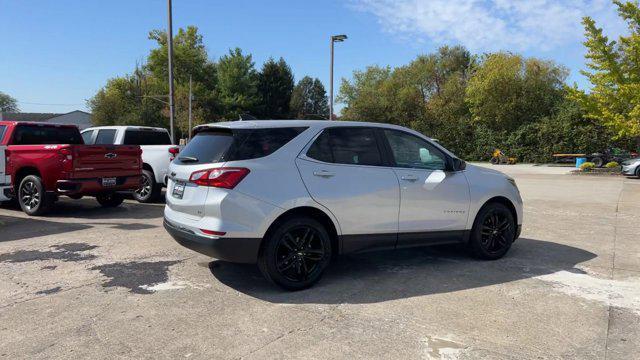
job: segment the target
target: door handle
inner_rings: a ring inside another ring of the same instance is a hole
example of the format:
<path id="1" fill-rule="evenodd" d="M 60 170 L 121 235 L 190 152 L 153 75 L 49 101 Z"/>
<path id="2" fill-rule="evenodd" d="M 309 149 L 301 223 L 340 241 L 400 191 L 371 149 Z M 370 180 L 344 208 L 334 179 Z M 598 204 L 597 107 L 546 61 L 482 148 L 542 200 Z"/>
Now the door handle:
<path id="1" fill-rule="evenodd" d="M 402 180 L 409 181 L 413 182 L 418 180 L 418 176 L 414 175 L 403 175 L 401 178 Z"/>
<path id="2" fill-rule="evenodd" d="M 322 170 L 318 171 L 314 171 L 313 174 L 313 175 L 321 177 L 327 178 L 331 177 L 335 175 L 334 173 L 326 170 Z"/>

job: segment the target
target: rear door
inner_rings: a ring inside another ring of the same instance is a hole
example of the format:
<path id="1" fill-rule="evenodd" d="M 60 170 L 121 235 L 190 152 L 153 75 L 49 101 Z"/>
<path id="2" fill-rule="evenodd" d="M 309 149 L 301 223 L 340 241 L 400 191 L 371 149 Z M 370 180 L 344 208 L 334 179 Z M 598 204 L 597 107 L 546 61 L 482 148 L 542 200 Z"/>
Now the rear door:
<path id="1" fill-rule="evenodd" d="M 394 170 L 400 184 L 400 193 L 399 230 L 398 247 L 445 242 L 460 240 L 465 229 L 467 221 L 470 200 L 468 183 L 464 172 L 447 171 L 447 156 L 435 146 L 424 139 L 403 131 L 384 129 L 383 133 L 394 162 Z"/>
<path id="2" fill-rule="evenodd" d="M 303 180 L 313 199 L 331 211 L 338 221 L 343 234 L 343 253 L 376 248 L 394 248 L 397 239 L 399 202 L 400 202 L 398 181 L 393 170 L 385 164 L 380 141 L 375 129 L 364 127 L 338 127 L 326 129 L 318 136 L 305 154 L 296 160 Z"/>

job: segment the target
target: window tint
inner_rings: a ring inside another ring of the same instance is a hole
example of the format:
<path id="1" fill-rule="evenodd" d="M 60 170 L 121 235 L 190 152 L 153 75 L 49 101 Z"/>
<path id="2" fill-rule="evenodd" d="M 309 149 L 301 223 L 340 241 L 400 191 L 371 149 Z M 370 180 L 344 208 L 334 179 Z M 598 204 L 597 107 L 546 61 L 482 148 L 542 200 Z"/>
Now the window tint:
<path id="1" fill-rule="evenodd" d="M 28 125 L 19 125 L 15 130 L 13 138 L 13 145 L 36 145 L 59 144 L 83 144 L 82 138 L 78 129 L 74 127 L 58 127 L 50 126 Z"/>
<path id="2" fill-rule="evenodd" d="M 125 132 L 123 144 L 128 145 L 171 145 L 170 135 L 165 131 L 143 130 L 126 130 Z"/>
<path id="3" fill-rule="evenodd" d="M 0 125 L 0 142 L 1 142 L 4 136 L 6 130 L 6 126 L 4 125 Z"/>
<path id="4" fill-rule="evenodd" d="M 116 130 L 114 129 L 105 129 L 103 130 L 98 130 L 98 133 L 96 137 L 95 144 L 98 145 L 110 145 L 114 144 L 115 140 Z"/>
<path id="5" fill-rule="evenodd" d="M 309 149 L 306 155 L 310 158 L 325 162 L 330 163 L 334 162 L 331 148 L 330 143 L 330 135 L 328 131 L 325 131 L 317 138 Z"/>
<path id="6" fill-rule="evenodd" d="M 413 168 L 435 170 L 446 170 L 446 158 L 440 151 L 423 139 L 403 132 L 391 130 L 383 130 L 390 146 L 397 167 Z"/>
<path id="7" fill-rule="evenodd" d="M 94 132 L 93 130 L 89 131 L 86 131 L 81 134 L 83 140 L 85 145 L 86 144 L 88 145 L 92 144 L 92 139 Z"/>
<path id="8" fill-rule="evenodd" d="M 382 165 L 382 157 L 376 139 L 374 130 L 369 128 L 334 128 L 328 130 L 330 135 L 330 141 L 334 163 L 357 165 Z"/>
<path id="9" fill-rule="evenodd" d="M 268 129 L 216 129 L 201 131 L 194 137 L 180 153 L 174 163 L 181 164 L 193 164 L 243 160 L 258 158 L 268 156 L 280 148 L 307 128 L 270 128 Z"/>

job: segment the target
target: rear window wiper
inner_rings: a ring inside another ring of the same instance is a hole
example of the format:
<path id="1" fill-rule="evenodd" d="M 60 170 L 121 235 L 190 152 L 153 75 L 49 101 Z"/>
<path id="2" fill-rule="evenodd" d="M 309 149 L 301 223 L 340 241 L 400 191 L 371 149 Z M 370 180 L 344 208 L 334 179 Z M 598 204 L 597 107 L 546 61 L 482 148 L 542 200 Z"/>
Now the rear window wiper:
<path id="1" fill-rule="evenodd" d="M 181 156 L 177 158 L 183 162 L 198 162 L 199 160 L 199 159 L 195 157 L 185 156 Z"/>

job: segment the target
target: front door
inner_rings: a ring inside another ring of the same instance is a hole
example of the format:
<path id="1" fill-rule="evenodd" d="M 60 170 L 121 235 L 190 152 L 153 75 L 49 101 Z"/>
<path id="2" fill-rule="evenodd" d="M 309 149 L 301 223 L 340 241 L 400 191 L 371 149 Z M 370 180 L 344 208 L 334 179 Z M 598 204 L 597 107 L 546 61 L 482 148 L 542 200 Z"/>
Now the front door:
<path id="1" fill-rule="evenodd" d="M 447 157 L 442 151 L 425 139 L 403 131 L 384 129 L 384 134 L 395 162 L 394 171 L 400 184 L 401 203 L 399 214 L 399 230 L 398 247 L 403 247 L 428 244 L 453 242 L 462 240 L 467 221 L 470 199 L 468 182 L 463 171 L 447 171 Z"/>
<path id="2" fill-rule="evenodd" d="M 400 200 L 398 182 L 393 169 L 384 165 L 380 142 L 374 129 L 363 127 L 337 127 L 324 130 L 316 139 L 307 152 L 296 161 L 303 180 L 312 198 L 325 207 L 336 217 L 342 232 L 342 249 L 344 253 L 374 249 L 394 248 L 397 238 L 399 204 Z"/>

